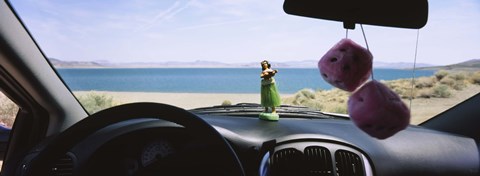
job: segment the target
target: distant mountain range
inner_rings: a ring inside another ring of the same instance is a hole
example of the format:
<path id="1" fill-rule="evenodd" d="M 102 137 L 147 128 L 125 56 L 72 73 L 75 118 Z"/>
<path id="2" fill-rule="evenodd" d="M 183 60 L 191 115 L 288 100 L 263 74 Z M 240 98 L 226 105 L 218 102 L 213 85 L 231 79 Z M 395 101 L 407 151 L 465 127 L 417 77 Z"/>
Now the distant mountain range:
<path id="1" fill-rule="evenodd" d="M 382 68 L 399 69 L 410 69 L 414 67 L 414 65 L 413 63 L 401 62 L 374 62 L 373 65 L 374 68 Z M 416 63 L 415 66 L 416 68 L 427 67 L 431 67 L 435 65 L 424 63 Z"/>
<path id="2" fill-rule="evenodd" d="M 98 68 L 105 67 L 104 65 L 96 62 L 82 61 L 63 61 L 58 59 L 50 58 L 49 59 L 50 62 L 54 67 L 59 68 Z"/>
<path id="3" fill-rule="evenodd" d="M 227 63 L 212 61 L 199 60 L 191 62 L 168 61 L 164 62 L 140 62 L 118 63 L 114 63 L 106 61 L 65 61 L 53 58 L 49 58 L 50 62 L 57 68 L 183 68 L 247 68 L 256 68 L 260 66 L 258 62 L 234 63 Z M 421 63 L 417 63 L 415 68 L 424 69 L 443 69 L 466 68 L 480 68 L 480 59 L 475 59 L 464 62 L 445 66 L 435 66 L 431 64 Z M 302 60 L 300 61 L 296 61 L 278 62 L 272 63 L 272 67 L 279 68 L 316 68 L 318 60 Z M 403 69 L 409 69 L 413 68 L 413 63 L 399 62 L 373 62 L 373 68 Z"/>
<path id="4" fill-rule="evenodd" d="M 420 69 L 425 70 L 441 70 L 439 69 L 448 70 L 480 70 L 480 59 L 473 59 L 467 61 L 455 64 L 448 65 L 442 66 L 433 66 L 420 68 Z"/>
<path id="5" fill-rule="evenodd" d="M 227 63 L 211 61 L 207 61 L 199 60 L 191 62 L 168 61 L 164 62 L 140 62 L 118 63 L 113 63 L 106 61 L 92 61 L 88 62 L 80 61 L 64 61 L 53 58 L 49 58 L 50 62 L 57 68 L 180 68 L 184 67 L 191 68 L 255 68 L 260 67 L 260 62 L 234 63 Z M 311 60 L 307 60 L 303 61 L 299 61 L 283 62 L 272 63 L 272 67 L 285 68 L 313 68 L 317 66 L 317 61 Z"/>

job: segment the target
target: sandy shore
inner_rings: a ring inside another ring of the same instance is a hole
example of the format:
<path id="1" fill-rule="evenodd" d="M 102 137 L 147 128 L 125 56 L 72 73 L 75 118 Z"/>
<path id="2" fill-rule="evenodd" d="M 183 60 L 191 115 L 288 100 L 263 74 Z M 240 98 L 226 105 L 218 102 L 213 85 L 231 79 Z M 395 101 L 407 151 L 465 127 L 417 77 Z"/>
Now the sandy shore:
<path id="1" fill-rule="evenodd" d="M 445 111 L 469 98 L 476 94 L 480 93 L 480 86 L 476 85 L 472 85 L 460 91 L 451 91 L 452 94 L 450 98 L 417 98 L 412 101 L 411 116 L 412 116 L 411 120 L 411 124 L 418 124 L 440 113 Z M 409 107 L 409 100 L 403 100 Z"/>
<path id="2" fill-rule="evenodd" d="M 164 103 L 180 107 L 185 109 L 189 109 L 201 107 L 205 107 L 217 105 L 220 105 L 226 100 L 230 101 L 232 104 L 243 103 L 260 103 L 260 94 L 234 94 L 230 93 L 226 94 L 220 93 L 169 93 L 147 92 L 120 92 L 98 91 L 94 91 L 97 93 L 102 93 L 113 96 L 114 101 L 123 104 L 123 103 L 140 102 L 153 102 Z M 90 92 L 88 91 L 78 91 L 74 93 L 78 96 L 84 95 Z M 289 95 L 280 95 L 283 96 L 292 96 L 288 94 Z"/>

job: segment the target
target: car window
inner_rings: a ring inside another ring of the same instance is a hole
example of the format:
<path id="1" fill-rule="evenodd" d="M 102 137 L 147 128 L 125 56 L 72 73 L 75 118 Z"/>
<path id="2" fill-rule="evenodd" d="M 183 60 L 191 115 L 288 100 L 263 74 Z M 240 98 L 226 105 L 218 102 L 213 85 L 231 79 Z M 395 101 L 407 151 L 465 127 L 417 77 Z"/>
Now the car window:
<path id="1" fill-rule="evenodd" d="M 19 110 L 19 107 L 12 101 L 2 92 L 0 90 L 0 172 L 3 161 L 4 153 L 6 150 L 9 139 L 11 129 L 15 120 L 17 114 Z"/>
<path id="2" fill-rule="evenodd" d="M 456 1 L 429 0 L 429 20 L 426 26 L 419 30 L 364 25 L 364 33 L 358 24 L 355 30 L 346 31 L 340 22 L 320 20 L 288 15 L 282 10 L 282 0 L 260 1 L 119 1 L 40 1 L 16 0 L 11 3 L 42 50 L 65 82 L 90 114 L 106 108 L 121 104 L 140 101 L 165 103 L 189 109 L 219 105 L 234 105 L 240 103 L 261 103 L 261 61 L 268 60 L 272 68 L 278 70 L 275 79 L 282 105 L 306 106 L 320 111 L 344 114 L 348 114 L 347 104 L 350 93 L 335 88 L 322 79 L 317 66 L 318 60 L 341 39 L 347 37 L 364 47 L 368 46 L 374 57 L 373 68 L 374 77 L 398 94 L 411 110 L 411 124 L 418 124 L 448 109 L 480 92 L 480 51 L 477 44 L 480 39 L 480 34 L 474 30 L 480 28 L 480 3 L 474 0 Z"/>
<path id="3" fill-rule="evenodd" d="M 0 91 L 0 116 L 0 126 L 7 128 L 12 128 L 14 122 L 17 114 L 19 110 L 19 107 L 12 101 L 2 92 Z"/>

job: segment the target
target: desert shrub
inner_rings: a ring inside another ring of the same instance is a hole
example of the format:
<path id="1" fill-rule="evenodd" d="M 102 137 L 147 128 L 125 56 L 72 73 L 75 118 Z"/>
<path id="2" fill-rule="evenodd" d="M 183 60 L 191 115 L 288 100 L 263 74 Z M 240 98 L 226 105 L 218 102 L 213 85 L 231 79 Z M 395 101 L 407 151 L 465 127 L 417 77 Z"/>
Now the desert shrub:
<path id="1" fill-rule="evenodd" d="M 421 98 L 431 98 L 433 95 L 433 88 L 425 88 L 427 89 L 422 89 L 417 91 L 416 93 L 416 97 Z"/>
<path id="2" fill-rule="evenodd" d="M 348 114 L 347 110 L 347 106 L 338 106 L 334 108 L 331 112 L 336 113 L 344 114 Z"/>
<path id="3" fill-rule="evenodd" d="M 480 85 L 480 71 L 473 73 L 470 77 L 470 79 L 469 79 L 472 84 L 476 84 Z"/>
<path id="4" fill-rule="evenodd" d="M 411 86 L 411 80 L 409 79 L 397 79 L 397 80 L 381 81 L 383 83 L 388 87 L 390 88 L 394 88 L 399 87 L 403 88 Z"/>
<path id="5" fill-rule="evenodd" d="M 347 103 L 343 103 L 332 102 L 322 105 L 325 107 L 321 110 L 324 112 L 339 113 L 343 114 L 347 114 Z"/>
<path id="6" fill-rule="evenodd" d="M 457 81 L 461 80 L 465 80 L 466 78 L 467 77 L 465 72 L 457 72 L 450 74 L 448 77 L 453 79 Z"/>
<path id="7" fill-rule="evenodd" d="M 310 100 L 300 95 L 296 94 L 292 97 L 290 97 L 282 98 L 282 104 L 292 105 L 296 105 L 305 106 L 304 104 Z"/>
<path id="8" fill-rule="evenodd" d="M 12 127 L 15 120 L 17 114 L 19 110 L 19 107 L 7 97 L 2 93 L 0 91 L 0 123 L 2 123 L 8 127 Z"/>
<path id="9" fill-rule="evenodd" d="M 289 104 L 303 106 L 322 111 L 327 112 L 346 113 L 346 103 L 348 99 L 349 93 L 339 89 L 335 88 L 330 90 L 317 90 L 314 92 L 310 89 L 303 89 L 297 92 L 294 96 L 290 97 L 286 97 L 281 100 L 285 104 Z"/>
<path id="10" fill-rule="evenodd" d="M 281 98 L 282 104 L 286 104 L 293 105 L 292 101 L 293 102 L 295 98 L 296 97 L 292 96 L 290 97 L 283 97 Z"/>
<path id="11" fill-rule="evenodd" d="M 232 102 L 229 100 L 225 100 L 220 104 L 223 106 L 228 106 L 232 105 Z"/>
<path id="12" fill-rule="evenodd" d="M 303 89 L 299 91 L 295 94 L 295 95 L 293 99 L 289 100 L 291 104 L 296 105 L 303 105 L 307 102 L 311 100 L 315 99 L 315 93 L 310 89 Z"/>
<path id="13" fill-rule="evenodd" d="M 311 99 L 315 99 L 315 94 L 313 90 L 309 89 L 303 89 L 301 90 L 300 90 L 298 94 L 304 97 Z"/>
<path id="14" fill-rule="evenodd" d="M 449 74 L 449 72 L 445 70 L 440 70 L 436 72 L 435 75 L 436 79 L 439 81 L 441 80 Z"/>
<path id="15" fill-rule="evenodd" d="M 415 87 L 418 88 L 429 88 L 434 86 L 436 82 L 435 78 L 431 77 L 420 77 L 415 80 Z"/>
<path id="16" fill-rule="evenodd" d="M 317 110 L 321 111 L 325 108 L 324 107 L 321 102 L 313 100 L 309 100 L 309 101 L 302 102 L 304 103 L 301 105 Z"/>
<path id="17" fill-rule="evenodd" d="M 79 96 L 78 99 L 85 109 L 91 114 L 110 107 L 114 106 L 119 104 L 114 101 L 112 96 L 102 93 L 93 92 L 89 92 L 89 93 Z"/>
<path id="18" fill-rule="evenodd" d="M 396 80 L 385 81 L 381 82 L 383 83 L 389 88 L 401 97 L 404 98 L 410 97 L 412 83 L 410 79 L 400 79 Z"/>
<path id="19" fill-rule="evenodd" d="M 440 84 L 442 84 L 446 85 L 450 87 L 454 87 L 453 86 L 455 83 L 456 82 L 455 79 L 454 79 L 450 77 L 447 77 L 443 78 L 440 82 Z"/>
<path id="20" fill-rule="evenodd" d="M 453 89 L 458 90 L 462 90 L 467 87 L 466 81 L 464 80 L 459 80 L 455 81 L 455 83 L 452 87 Z"/>
<path id="21" fill-rule="evenodd" d="M 292 104 L 297 105 L 303 105 L 307 102 L 311 100 L 311 99 L 308 98 L 300 95 L 297 95 L 292 102 Z"/>
<path id="22" fill-rule="evenodd" d="M 347 101 L 350 93 L 337 88 L 336 88 L 329 90 L 325 91 L 315 92 L 316 101 L 317 100 L 324 102 L 324 104 L 329 103 L 335 102 L 338 103 L 343 103 Z"/>
<path id="23" fill-rule="evenodd" d="M 433 93 L 431 94 L 435 97 L 440 98 L 447 98 L 451 96 L 451 92 L 449 87 L 445 85 L 439 84 L 441 85 L 436 85 L 433 89 Z"/>

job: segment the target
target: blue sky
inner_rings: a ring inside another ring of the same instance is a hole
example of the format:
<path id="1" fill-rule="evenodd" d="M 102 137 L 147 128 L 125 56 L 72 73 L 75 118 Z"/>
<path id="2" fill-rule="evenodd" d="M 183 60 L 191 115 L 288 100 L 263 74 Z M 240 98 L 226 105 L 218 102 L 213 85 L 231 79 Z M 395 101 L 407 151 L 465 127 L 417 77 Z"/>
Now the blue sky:
<path id="1" fill-rule="evenodd" d="M 313 19 L 288 15 L 282 10 L 283 0 L 193 0 L 179 1 L 163 0 L 159 1 L 149 0 L 84 0 L 80 1 L 72 0 L 12 0 L 12 4 L 42 49 L 48 57 L 71 61 L 75 60 L 125 62 L 150 62 L 206 60 L 230 63 L 247 62 L 256 62 L 267 58 L 273 62 L 279 62 L 297 60 L 317 60 L 338 41 L 345 37 L 345 30 L 340 22 Z M 420 30 L 420 35 L 417 62 L 440 65 L 456 63 L 467 60 L 480 58 L 480 0 L 429 0 L 430 7 L 429 21 L 425 27 Z M 417 30 L 364 25 L 369 46 L 376 61 L 389 62 L 413 62 Z M 360 44 L 365 45 L 360 28 L 357 24 L 356 29 L 349 32 L 349 38 Z"/>

